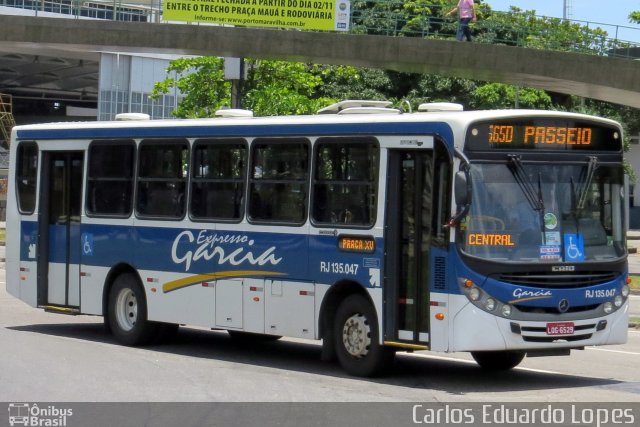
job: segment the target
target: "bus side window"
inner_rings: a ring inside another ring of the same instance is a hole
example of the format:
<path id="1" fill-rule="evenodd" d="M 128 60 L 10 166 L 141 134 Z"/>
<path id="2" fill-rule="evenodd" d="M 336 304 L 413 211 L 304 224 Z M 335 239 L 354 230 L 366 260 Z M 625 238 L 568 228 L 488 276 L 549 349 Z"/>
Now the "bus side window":
<path id="1" fill-rule="evenodd" d="M 376 205 L 379 158 L 379 148 L 374 138 L 323 138 L 318 140 L 314 159 L 315 163 L 313 186 L 312 219 L 315 224 L 335 226 L 343 224 L 353 226 L 372 226 L 376 219 Z"/>
<path id="2" fill-rule="evenodd" d="M 253 143 L 249 198 L 249 218 L 253 221 L 283 222 L 285 223 L 302 224 L 306 221 L 309 167 L 309 147 L 307 139 L 258 139 Z"/>
<path id="3" fill-rule="evenodd" d="M 186 140 L 143 140 L 139 148 L 138 187 L 136 205 L 136 212 L 142 217 L 156 217 L 179 219 L 183 217 L 185 212 L 186 196 L 187 169 L 189 148 Z"/>
<path id="4" fill-rule="evenodd" d="M 17 151 L 16 170 L 16 190 L 19 209 L 22 214 L 30 214 L 34 212 L 36 203 L 36 191 L 38 160 L 38 148 L 35 142 L 21 142 L 18 147 Z"/>
<path id="5" fill-rule="evenodd" d="M 245 184 L 246 144 L 244 140 L 207 139 L 196 141 L 193 148 L 190 213 L 194 220 L 206 220 L 239 221 L 242 217 L 242 209 Z"/>
<path id="6" fill-rule="evenodd" d="M 135 156 L 135 146 L 133 140 L 113 140 L 111 141 L 93 141 L 89 148 L 89 159 L 86 208 L 89 215 L 98 216 L 118 216 L 127 217 L 131 214 L 132 204 L 134 160 Z"/>

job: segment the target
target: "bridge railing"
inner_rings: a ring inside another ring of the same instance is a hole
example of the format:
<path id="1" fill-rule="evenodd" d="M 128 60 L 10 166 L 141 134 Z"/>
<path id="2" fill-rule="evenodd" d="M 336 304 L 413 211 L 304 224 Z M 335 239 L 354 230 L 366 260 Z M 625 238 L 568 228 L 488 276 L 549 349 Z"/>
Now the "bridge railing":
<path id="1" fill-rule="evenodd" d="M 505 15 L 514 13 L 483 10 L 482 19 L 472 25 L 475 42 L 504 44 L 513 46 L 576 52 L 632 58 L 640 58 L 640 43 L 632 40 L 640 40 L 640 27 L 625 26 L 602 23 L 536 16 L 543 25 L 505 25 Z M 457 21 L 454 17 L 442 17 L 442 11 L 435 13 L 442 5 L 420 5 L 421 12 L 407 12 L 399 0 L 356 0 L 352 2 L 350 32 L 396 36 L 450 39 L 455 37 Z M 70 15 L 77 19 L 107 19 L 111 20 L 158 23 L 163 22 L 162 11 L 163 0 L 0 0 L 0 6 L 19 8 L 31 11 L 34 16 L 49 16 L 53 13 Z M 552 31 L 563 28 L 567 31 Z M 523 18 L 527 12 L 522 12 Z"/>

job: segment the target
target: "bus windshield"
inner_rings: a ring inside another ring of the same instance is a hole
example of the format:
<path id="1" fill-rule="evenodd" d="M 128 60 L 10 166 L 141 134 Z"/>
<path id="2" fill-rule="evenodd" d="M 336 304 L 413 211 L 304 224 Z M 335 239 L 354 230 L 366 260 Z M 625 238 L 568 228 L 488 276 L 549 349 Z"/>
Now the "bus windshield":
<path id="1" fill-rule="evenodd" d="M 511 156 L 508 163 L 472 163 L 471 170 L 473 189 L 469 214 L 462 221 L 459 228 L 459 241 L 463 252 L 476 257 L 493 260 L 519 263 L 536 262 L 577 262 L 618 259 L 625 254 L 624 237 L 624 192 L 622 167 L 600 164 L 594 156 L 584 162 L 556 164 L 525 162 L 516 156 Z"/>

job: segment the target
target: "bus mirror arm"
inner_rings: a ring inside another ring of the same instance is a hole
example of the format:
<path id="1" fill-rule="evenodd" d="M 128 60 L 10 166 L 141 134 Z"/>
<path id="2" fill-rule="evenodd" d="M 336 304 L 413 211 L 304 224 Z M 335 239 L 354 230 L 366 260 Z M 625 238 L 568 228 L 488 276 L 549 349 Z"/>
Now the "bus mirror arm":
<path id="1" fill-rule="evenodd" d="M 469 209 L 469 205 L 465 205 L 461 211 L 453 217 L 446 223 L 442 226 L 446 229 L 451 228 L 455 228 L 459 223 L 461 219 L 461 218 L 465 216 Z"/>
<path id="2" fill-rule="evenodd" d="M 468 212 L 470 207 L 470 199 L 472 191 L 469 162 L 465 155 L 456 149 L 456 154 L 462 161 L 460 165 L 460 170 L 455 174 L 454 185 L 454 194 L 456 205 L 462 207 L 457 214 L 452 217 L 444 226 L 446 228 L 455 227 Z"/>

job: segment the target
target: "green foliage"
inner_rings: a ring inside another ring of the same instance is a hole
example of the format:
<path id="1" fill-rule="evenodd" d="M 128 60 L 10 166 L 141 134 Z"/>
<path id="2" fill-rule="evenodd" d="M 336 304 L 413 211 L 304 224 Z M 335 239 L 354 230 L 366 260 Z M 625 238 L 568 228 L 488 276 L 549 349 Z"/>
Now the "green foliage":
<path id="1" fill-rule="evenodd" d="M 338 68 L 332 66 L 323 68 L 323 78 L 324 84 L 318 88 L 318 93 L 322 96 L 338 100 L 351 99 L 388 100 L 391 94 L 392 83 L 388 73 L 385 70 L 366 68 L 344 67 Z"/>
<path id="2" fill-rule="evenodd" d="M 471 95 L 474 92 L 480 83 L 472 80 L 459 78 L 434 75 L 421 75 L 419 80 L 414 88 L 408 92 L 405 97 L 412 105 L 415 109 L 420 103 L 435 102 L 453 102 L 463 104 L 467 109 L 470 105 Z"/>
<path id="3" fill-rule="evenodd" d="M 323 84 L 322 78 L 318 75 L 317 66 L 311 66 L 301 63 L 278 61 L 260 61 L 248 59 L 245 63 L 249 70 L 246 81 L 243 86 L 243 105 L 259 116 L 302 114 L 309 114 L 314 113 L 319 109 L 335 101 L 327 97 L 316 97 L 316 89 Z"/>
<path id="4" fill-rule="evenodd" d="M 553 108 L 551 98 L 546 92 L 542 90 L 496 83 L 489 83 L 478 87 L 473 93 L 473 97 L 471 101 L 471 108 L 476 109 L 506 109 L 513 108 L 517 105 L 519 108 L 540 109 L 548 109 Z"/>
<path id="5" fill-rule="evenodd" d="M 351 2 L 352 28 L 351 32 L 365 34 L 392 35 L 415 36 L 421 37 L 430 36 L 436 36 L 441 32 L 446 21 L 452 21 L 448 19 L 444 20 L 443 15 L 453 7 L 456 2 L 452 0 L 410 0 L 404 2 L 400 0 L 355 0 Z M 450 24 L 447 32 L 452 33 Z"/>
<path id="6" fill-rule="evenodd" d="M 603 54 L 610 48 L 620 47 L 619 43 L 608 39 L 608 33 L 599 27 L 594 28 L 558 18 L 536 16 L 535 10 L 524 10 L 512 6 L 508 13 L 493 12 L 489 9 L 485 9 L 486 13 L 482 20 L 481 24 L 476 27 L 478 41 L 489 43 L 498 43 L 533 48 L 566 51 L 574 51 L 595 54 Z"/>
<path id="7" fill-rule="evenodd" d="M 640 24 L 640 11 L 634 11 L 629 14 L 629 18 L 630 22 L 638 24 Z"/>
<path id="8" fill-rule="evenodd" d="M 248 70 L 247 78 L 243 83 L 243 95 L 241 104 L 246 108 L 251 109 L 256 116 L 302 114 L 310 114 L 327 105 L 332 103 L 336 100 L 326 95 L 319 94 L 318 89 L 323 83 L 322 75 L 328 73 L 319 66 L 280 61 L 261 61 L 246 59 L 245 64 Z M 162 94 L 173 93 L 175 89 L 179 90 L 183 97 L 174 113 L 176 117 L 184 118 L 213 117 L 216 110 L 231 105 L 230 93 L 231 83 L 224 80 L 224 63 L 222 58 L 212 57 L 198 57 L 196 58 L 181 58 L 170 62 L 166 79 L 155 84 L 151 97 L 158 99 Z M 350 75 L 345 71 L 341 71 L 339 67 L 335 67 L 335 76 Z"/>
<path id="9" fill-rule="evenodd" d="M 155 84 L 151 95 L 152 99 L 158 99 L 162 94 L 173 93 L 176 88 L 184 96 L 173 114 L 177 117 L 183 118 L 192 117 L 213 117 L 215 111 L 230 104 L 230 82 L 224 80 L 224 64 L 222 58 L 212 57 L 195 57 L 193 58 L 181 58 L 171 61 L 167 70 L 167 78 Z"/>

